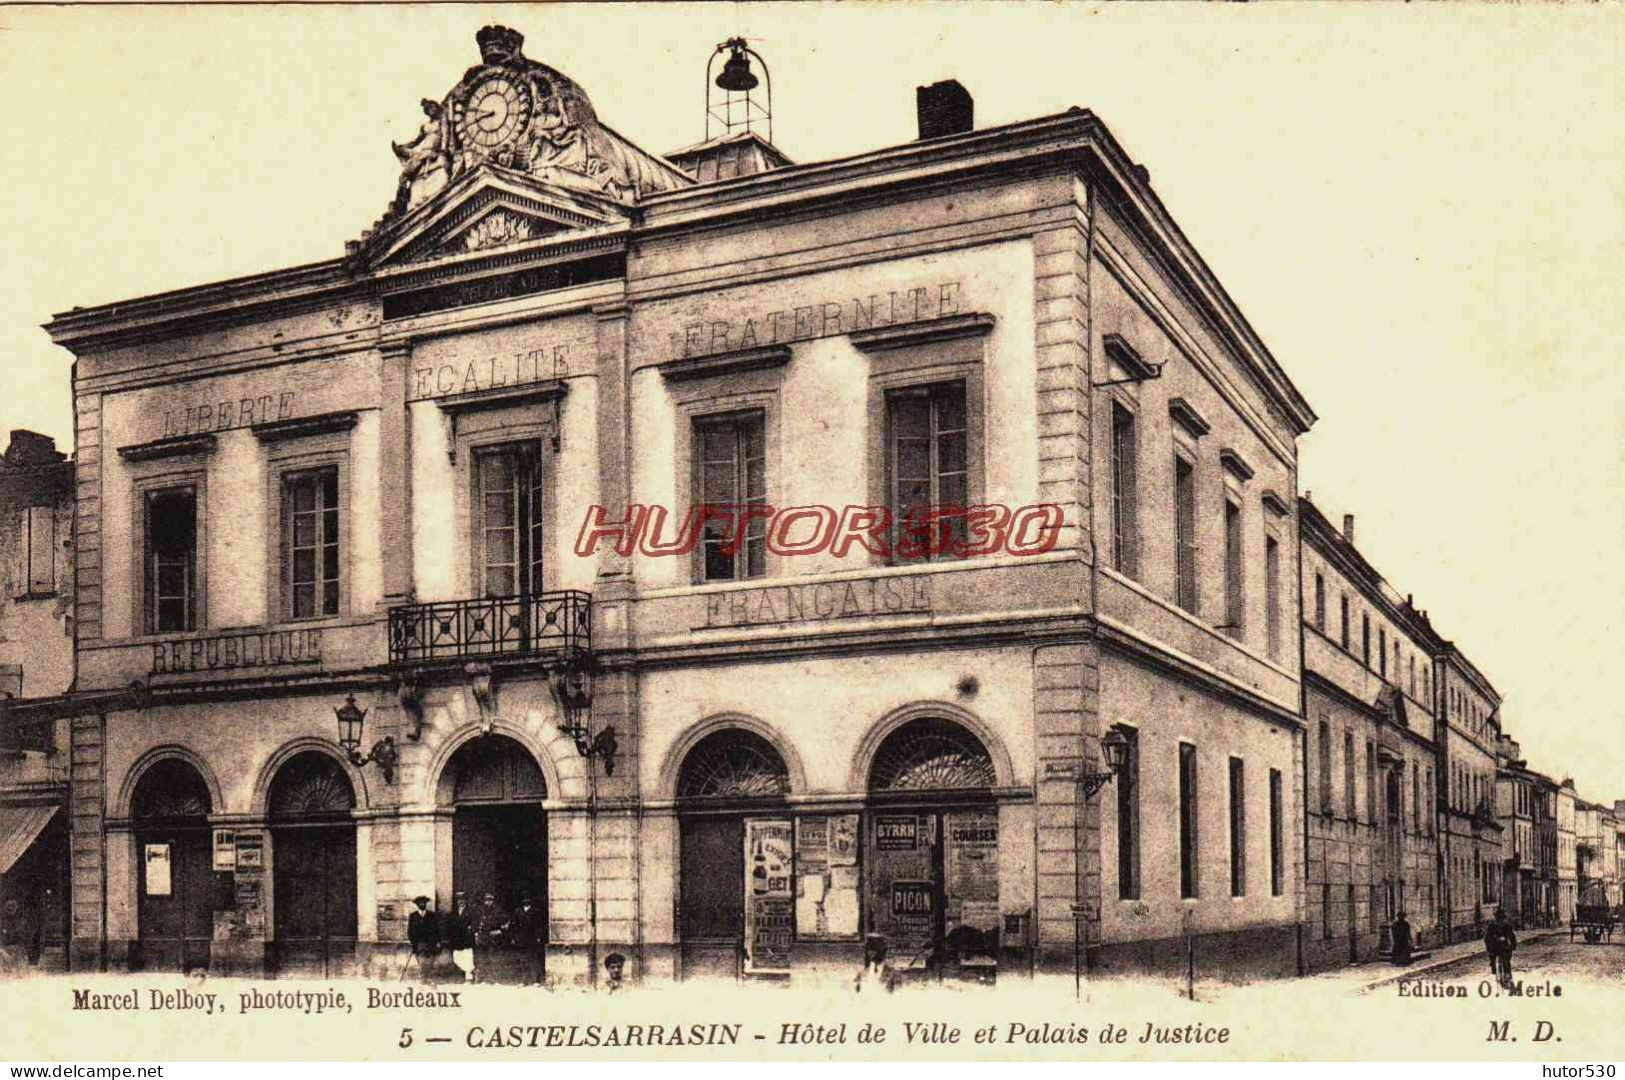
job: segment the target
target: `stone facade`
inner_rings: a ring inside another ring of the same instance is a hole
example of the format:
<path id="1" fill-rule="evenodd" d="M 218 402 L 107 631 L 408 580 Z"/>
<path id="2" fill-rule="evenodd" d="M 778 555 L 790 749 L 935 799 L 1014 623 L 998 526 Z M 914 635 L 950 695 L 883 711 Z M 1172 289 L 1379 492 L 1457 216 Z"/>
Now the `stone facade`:
<path id="1" fill-rule="evenodd" d="M 1440 644 L 1425 616 L 1399 595 L 1362 556 L 1354 543 L 1352 516 L 1337 531 L 1314 504 L 1305 498 L 1298 505 L 1304 548 L 1302 574 L 1304 615 L 1305 715 L 1308 727 L 1307 786 L 1306 956 L 1309 968 L 1320 968 L 1372 959 L 1389 951 L 1391 922 L 1404 912 L 1419 946 L 1438 942 L 1441 931 L 1437 884 L 1438 822 L 1435 811 L 1437 750 L 1431 666 Z"/>
<path id="2" fill-rule="evenodd" d="M 809 166 L 780 165 L 743 179 L 699 184 L 628 144 L 609 147 L 580 87 L 519 55 L 509 32 L 481 37 L 485 58 L 438 107 L 446 122 L 402 152 L 403 197 L 345 259 L 58 316 L 49 331 L 76 356 L 79 691 L 103 705 L 72 722 L 86 783 L 81 860 L 105 862 L 107 892 L 76 895 L 76 943 L 114 967 L 209 966 L 218 971 L 395 971 L 413 896 L 447 912 L 458 892 L 543 893 L 546 978 L 591 984 L 613 951 L 634 977 L 851 970 L 866 932 L 888 933 L 923 971 L 1197 966 L 1199 973 L 1297 970 L 1302 876 L 1295 440 L 1315 418 L 1103 124 L 1081 111 Z M 1042 552 L 922 559 L 768 544 L 673 557 L 621 539 L 663 507 L 668 541 L 690 506 L 734 498 L 786 507 L 900 506 L 915 420 L 931 431 L 931 498 L 1044 510 L 1055 525 Z M 534 124 L 537 79 L 559 87 L 585 153 L 621 162 L 611 183 L 556 144 L 497 145 L 469 126 L 470 101 L 496 93 Z M 1122 781 L 1089 795 L 1114 728 L 1134 743 Z M 350 696 L 366 718 L 353 749 L 336 746 L 336 713 Z M 590 678 L 590 718 L 570 694 Z"/>

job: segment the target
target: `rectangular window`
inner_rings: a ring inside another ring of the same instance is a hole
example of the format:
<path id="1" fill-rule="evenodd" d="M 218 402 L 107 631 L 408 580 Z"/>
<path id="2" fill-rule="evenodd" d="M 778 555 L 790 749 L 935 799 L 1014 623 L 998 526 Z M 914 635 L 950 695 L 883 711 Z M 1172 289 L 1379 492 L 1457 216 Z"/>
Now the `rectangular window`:
<path id="1" fill-rule="evenodd" d="M 891 390 L 886 393 L 888 464 L 891 509 L 893 516 L 893 550 L 901 561 L 951 558 L 946 546 L 966 541 L 966 523 L 963 516 L 947 516 L 933 525 L 931 511 L 963 509 L 969 502 L 966 393 L 963 380 L 932 385 Z"/>
<path id="2" fill-rule="evenodd" d="M 1329 883 L 1323 883 L 1321 887 L 1322 931 L 1322 940 L 1331 940 L 1332 934 L 1331 887 Z"/>
<path id="3" fill-rule="evenodd" d="M 1229 760 L 1229 804 L 1231 896 L 1238 897 L 1245 895 L 1246 869 L 1246 829 L 1244 761 L 1232 756 Z"/>
<path id="4" fill-rule="evenodd" d="M 1362 614 L 1362 664 L 1369 669 L 1370 665 L 1370 649 L 1371 639 L 1369 614 Z"/>
<path id="5" fill-rule="evenodd" d="M 1197 754 L 1196 746 L 1186 743 L 1179 743 L 1179 817 L 1181 896 L 1187 899 L 1199 896 Z"/>
<path id="6" fill-rule="evenodd" d="M 764 414 L 758 411 L 695 419 L 694 444 L 697 449 L 694 501 L 706 511 L 701 548 L 701 580 L 706 581 L 728 581 L 765 576 L 766 519 L 747 515 L 743 536 L 736 539 L 739 517 L 751 505 L 766 505 Z"/>
<path id="7" fill-rule="evenodd" d="M 1417 671 L 1416 658 L 1413 653 L 1409 658 L 1409 693 L 1415 699 L 1417 695 Z"/>
<path id="8" fill-rule="evenodd" d="M 1314 618 L 1317 629 L 1324 633 L 1326 629 L 1326 600 L 1325 583 L 1323 575 L 1317 572 L 1315 576 L 1314 597 Z"/>
<path id="9" fill-rule="evenodd" d="M 1388 669 L 1386 645 L 1386 628 L 1378 626 L 1378 655 L 1379 673 L 1381 677 L 1386 678 L 1388 673 Z"/>
<path id="10" fill-rule="evenodd" d="M 1366 798 L 1367 820 L 1374 825 L 1377 821 L 1376 756 L 1374 741 L 1367 740 L 1365 746 L 1366 786 Z"/>
<path id="11" fill-rule="evenodd" d="M 1424 804 L 1427 811 L 1425 818 L 1424 833 L 1431 836 L 1434 831 L 1434 820 L 1436 813 L 1436 803 L 1432 770 L 1429 766 L 1425 771 L 1424 782 Z"/>
<path id="12" fill-rule="evenodd" d="M 1279 659 L 1281 649 L 1279 577 L 1279 542 L 1273 537 L 1266 537 L 1265 548 L 1265 571 L 1267 650 L 1271 659 Z"/>
<path id="13" fill-rule="evenodd" d="M 1115 569 L 1131 577 L 1137 575 L 1137 454 L 1135 420 L 1133 413 L 1115 400 L 1112 404 L 1113 553 Z"/>
<path id="14" fill-rule="evenodd" d="M 1340 645 L 1347 652 L 1350 647 L 1350 609 L 1347 595 L 1341 595 L 1340 600 Z"/>
<path id="15" fill-rule="evenodd" d="M 1411 771 L 1412 786 L 1412 817 L 1413 831 L 1421 832 L 1421 798 L 1420 775 L 1413 767 Z"/>
<path id="16" fill-rule="evenodd" d="M 283 478 L 282 509 L 282 577 L 285 618 L 303 619 L 340 613 L 340 518 L 337 468 L 323 469 L 286 474 Z"/>
<path id="17" fill-rule="evenodd" d="M 1123 769 L 1117 779 L 1117 817 L 1118 887 L 1120 899 L 1140 899 L 1140 856 L 1139 847 L 1140 825 L 1140 756 L 1137 730 L 1127 729 L 1128 745 Z"/>
<path id="18" fill-rule="evenodd" d="M 1270 769 L 1269 774 L 1270 856 L 1271 896 L 1281 896 L 1284 892 L 1284 842 L 1283 775 L 1280 770 Z"/>
<path id="19" fill-rule="evenodd" d="M 1196 614 L 1198 607 L 1196 572 L 1197 552 L 1195 518 L 1195 478 L 1193 465 L 1183 458 L 1175 455 L 1175 492 L 1176 601 L 1181 608 Z"/>
<path id="20" fill-rule="evenodd" d="M 1356 796 L 1355 777 L 1356 773 L 1355 740 L 1352 732 L 1345 732 L 1344 747 L 1344 775 L 1345 817 L 1352 822 L 1356 819 Z"/>
<path id="21" fill-rule="evenodd" d="M 55 516 L 52 506 L 28 507 L 17 516 L 18 540 L 16 570 L 13 591 L 17 596 L 50 594 L 56 590 L 55 567 Z"/>
<path id="22" fill-rule="evenodd" d="M 197 610 L 196 596 L 197 518 L 196 491 L 189 486 L 148 491 L 145 498 L 145 617 L 147 633 L 195 630 Z"/>
<path id="23" fill-rule="evenodd" d="M 1226 499 L 1224 511 L 1225 578 L 1226 613 L 1225 628 L 1232 637 L 1240 637 L 1243 631 L 1244 605 L 1243 561 L 1240 506 Z"/>
<path id="24" fill-rule="evenodd" d="M 1331 774 L 1331 732 L 1329 722 L 1324 718 L 1319 721 L 1318 772 L 1319 804 L 1322 815 L 1330 815 L 1332 807 Z"/>
<path id="25" fill-rule="evenodd" d="M 475 459 L 478 493 L 476 498 L 482 593 L 488 598 L 528 595 L 542 591 L 543 567 L 542 520 L 542 469 L 539 443 L 521 443 L 478 452 Z"/>

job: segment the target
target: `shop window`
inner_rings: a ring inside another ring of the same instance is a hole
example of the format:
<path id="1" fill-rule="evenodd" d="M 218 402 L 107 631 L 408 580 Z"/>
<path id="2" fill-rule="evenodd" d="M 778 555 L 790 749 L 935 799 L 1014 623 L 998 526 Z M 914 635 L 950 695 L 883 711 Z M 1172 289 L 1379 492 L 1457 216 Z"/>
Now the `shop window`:
<path id="1" fill-rule="evenodd" d="M 477 494 L 474 503 L 477 515 L 474 525 L 481 595 L 492 598 L 534 594 L 543 590 L 542 491 L 543 469 L 539 442 L 524 442 L 480 450 L 475 455 Z"/>
<path id="2" fill-rule="evenodd" d="M 197 582 L 198 523 L 196 489 L 188 486 L 147 491 L 145 498 L 145 629 L 149 633 L 193 630 L 197 624 Z"/>
<path id="3" fill-rule="evenodd" d="M 886 391 L 886 461 L 893 526 L 892 549 L 898 561 L 915 561 L 952 557 L 945 547 L 966 541 L 966 519 L 950 515 L 933 524 L 932 511 L 949 511 L 969 505 L 969 473 L 967 447 L 966 383 L 957 381 L 894 389 Z"/>
<path id="4" fill-rule="evenodd" d="M 1119 402 L 1112 401 L 1112 500 L 1113 554 L 1114 568 L 1131 577 L 1136 576 L 1138 567 L 1137 506 L 1137 453 L 1135 416 Z"/>
<path id="5" fill-rule="evenodd" d="M 304 619 L 340 613 L 340 525 L 338 468 L 328 468 L 286 474 L 283 479 L 282 571 L 287 618 Z"/>

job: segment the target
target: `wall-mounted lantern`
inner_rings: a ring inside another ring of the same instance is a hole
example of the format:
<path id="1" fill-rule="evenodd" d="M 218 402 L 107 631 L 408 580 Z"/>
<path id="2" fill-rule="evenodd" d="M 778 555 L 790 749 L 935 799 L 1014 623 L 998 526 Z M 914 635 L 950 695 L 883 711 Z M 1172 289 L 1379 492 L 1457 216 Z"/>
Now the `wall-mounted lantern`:
<path id="1" fill-rule="evenodd" d="M 590 762 L 595 759 L 601 761 L 606 775 L 612 776 L 617 745 L 613 726 L 607 726 L 595 735 L 591 735 L 587 723 L 590 717 L 592 698 L 592 674 L 587 660 L 582 657 L 568 657 L 548 670 L 549 689 L 560 709 L 562 720 L 557 729 L 571 738 L 579 755 Z"/>
<path id="2" fill-rule="evenodd" d="M 1121 774 L 1126 768 L 1128 761 L 1130 742 L 1127 732 L 1122 724 L 1114 724 L 1100 740 L 1101 751 L 1108 771 L 1084 774 L 1078 779 L 1086 800 L 1093 797 L 1101 788 Z"/>
<path id="3" fill-rule="evenodd" d="M 387 784 L 394 784 L 394 771 L 399 761 L 399 752 L 392 736 L 387 736 L 375 743 L 368 754 L 363 757 L 359 752 L 367 710 L 358 707 L 353 694 L 349 694 L 343 706 L 335 708 L 339 734 L 337 743 L 345 752 L 350 763 L 359 769 L 369 763 L 377 764 Z"/>

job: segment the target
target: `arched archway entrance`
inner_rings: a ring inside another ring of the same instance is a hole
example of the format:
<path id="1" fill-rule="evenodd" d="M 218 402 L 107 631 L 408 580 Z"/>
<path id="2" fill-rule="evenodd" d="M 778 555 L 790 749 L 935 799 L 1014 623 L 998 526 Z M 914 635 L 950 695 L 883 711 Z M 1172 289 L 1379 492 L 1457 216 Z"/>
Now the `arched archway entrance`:
<path id="1" fill-rule="evenodd" d="M 508 736 L 490 734 L 472 740 L 454 751 L 441 777 L 437 802 L 451 808 L 451 892 L 464 895 L 470 908 L 475 936 L 475 962 L 481 981 L 540 982 L 548 937 L 548 888 L 547 821 L 542 804 L 547 795 L 546 781 L 535 759 L 523 745 Z M 482 911 L 482 897 L 491 894 L 493 904 Z M 519 915 L 526 900 L 531 901 L 528 915 Z"/>
<path id="2" fill-rule="evenodd" d="M 341 765 L 327 754 L 315 750 L 296 753 L 278 769 L 268 792 L 267 807 L 272 836 L 274 931 L 273 967 L 280 974 L 329 976 L 349 966 L 355 954 L 358 922 L 356 828 L 353 813 L 356 803 L 354 789 Z"/>
<path id="3" fill-rule="evenodd" d="M 212 809 L 209 787 L 195 768 L 183 760 L 170 758 L 155 763 L 139 779 L 131 803 L 138 866 L 137 945 L 131 967 L 137 970 L 189 971 L 210 966 L 214 910 L 223 887 L 212 870 L 209 816 Z"/>
<path id="4" fill-rule="evenodd" d="M 998 843 L 1000 821 L 992 798 L 997 779 L 991 755 L 979 739 L 961 724 L 944 718 L 922 717 L 905 722 L 885 738 L 876 751 L 868 776 L 870 811 L 865 832 L 867 875 L 867 931 L 885 936 L 897 966 L 989 978 L 996 969 L 1000 931 Z"/>
<path id="5" fill-rule="evenodd" d="M 793 918 L 792 823 L 785 810 L 790 776 L 782 756 L 765 738 L 744 729 L 728 728 L 705 736 L 683 757 L 676 788 L 680 822 L 680 899 L 678 932 L 681 943 L 681 974 L 737 977 L 741 972 L 766 973 L 787 970 Z"/>

